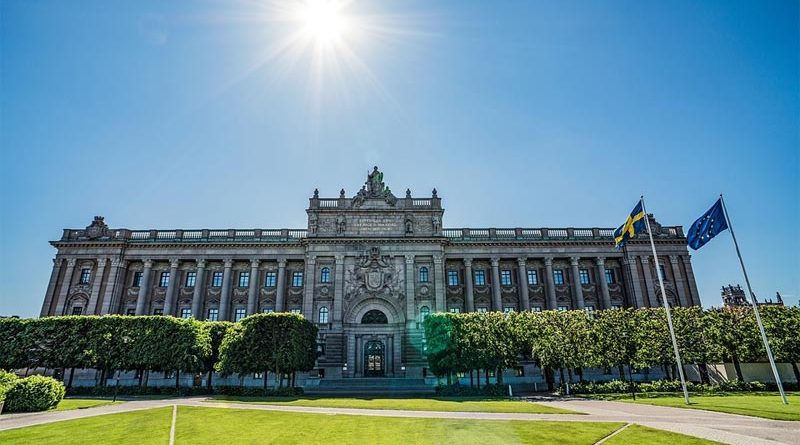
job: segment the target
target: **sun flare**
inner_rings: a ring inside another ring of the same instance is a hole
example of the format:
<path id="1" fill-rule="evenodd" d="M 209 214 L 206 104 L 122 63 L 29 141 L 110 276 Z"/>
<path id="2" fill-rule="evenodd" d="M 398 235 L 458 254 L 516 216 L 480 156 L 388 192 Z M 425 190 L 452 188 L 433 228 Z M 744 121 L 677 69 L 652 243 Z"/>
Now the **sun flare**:
<path id="1" fill-rule="evenodd" d="M 332 43 L 338 40 L 346 33 L 348 26 L 347 19 L 341 12 L 342 6 L 341 2 L 333 0 L 307 0 L 300 7 L 298 13 L 298 17 L 303 26 L 303 34 L 314 39 L 319 44 L 325 44 Z"/>

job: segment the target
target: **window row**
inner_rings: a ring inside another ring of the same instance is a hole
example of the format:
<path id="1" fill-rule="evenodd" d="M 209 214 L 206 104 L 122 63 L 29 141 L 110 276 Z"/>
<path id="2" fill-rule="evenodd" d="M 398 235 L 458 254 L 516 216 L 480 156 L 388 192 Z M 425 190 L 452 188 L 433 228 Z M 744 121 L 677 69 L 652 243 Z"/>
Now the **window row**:
<path id="1" fill-rule="evenodd" d="M 483 286 L 487 284 L 486 271 L 481 269 L 473 270 L 473 284 L 477 286 Z M 513 284 L 513 275 L 511 270 L 500 270 L 500 284 L 504 286 L 509 286 Z M 460 283 L 460 278 L 459 271 L 455 270 L 447 270 L 447 282 L 449 286 L 458 286 Z M 538 271 L 530 268 L 527 272 L 527 285 L 539 285 Z M 555 285 L 563 285 L 565 282 L 565 272 L 561 269 L 555 269 L 553 272 L 553 280 Z M 589 269 L 579 269 L 579 280 L 581 284 L 591 284 L 591 277 Z M 605 274 L 606 284 L 612 284 L 617 283 L 614 269 L 605 269 Z"/>

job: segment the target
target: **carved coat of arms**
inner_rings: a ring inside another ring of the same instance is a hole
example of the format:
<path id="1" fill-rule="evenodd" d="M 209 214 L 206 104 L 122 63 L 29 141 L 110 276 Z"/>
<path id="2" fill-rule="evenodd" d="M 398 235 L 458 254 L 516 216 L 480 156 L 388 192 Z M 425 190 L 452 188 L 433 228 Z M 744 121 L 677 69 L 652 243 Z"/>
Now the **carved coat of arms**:
<path id="1" fill-rule="evenodd" d="M 381 256 L 379 247 L 373 247 L 359 257 L 354 269 L 348 272 L 345 281 L 345 296 L 348 300 L 365 295 L 380 295 L 386 297 L 394 295 L 401 299 L 403 295 L 402 291 L 404 286 L 402 271 L 395 266 L 390 256 Z"/>

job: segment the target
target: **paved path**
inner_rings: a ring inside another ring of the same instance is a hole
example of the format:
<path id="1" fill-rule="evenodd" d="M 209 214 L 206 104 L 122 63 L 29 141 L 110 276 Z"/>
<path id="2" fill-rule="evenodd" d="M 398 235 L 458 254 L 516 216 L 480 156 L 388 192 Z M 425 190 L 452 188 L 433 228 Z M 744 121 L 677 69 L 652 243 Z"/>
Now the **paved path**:
<path id="1" fill-rule="evenodd" d="M 779 421 L 699 410 L 664 407 L 608 401 L 582 400 L 542 401 L 538 403 L 585 413 L 585 415 L 573 414 L 541 414 L 384 410 L 348 408 L 331 408 L 225 402 L 206 402 L 204 397 L 156 400 L 141 400 L 86 409 L 23 414 L 5 414 L 0 417 L 0 430 L 19 428 L 46 423 L 90 417 L 99 415 L 179 405 L 213 408 L 232 408 L 321 414 L 362 415 L 389 417 L 437 418 L 461 419 L 551 421 L 575 421 L 620 422 L 631 423 L 732 444 L 753 445 L 800 444 L 800 422 Z"/>

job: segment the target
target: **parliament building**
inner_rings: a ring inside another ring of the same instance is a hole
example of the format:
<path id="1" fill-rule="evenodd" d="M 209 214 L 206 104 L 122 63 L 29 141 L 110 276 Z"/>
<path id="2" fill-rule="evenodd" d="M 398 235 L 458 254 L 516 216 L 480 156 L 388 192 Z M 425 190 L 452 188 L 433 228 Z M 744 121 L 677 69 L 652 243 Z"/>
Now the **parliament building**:
<path id="1" fill-rule="evenodd" d="M 682 227 L 660 225 L 648 214 L 661 264 L 655 264 L 647 236 L 629 241 L 623 250 L 614 249 L 613 228 L 445 228 L 443 203 L 434 188 L 430 196 L 394 196 L 376 166 L 356 195 L 321 198 L 316 189 L 308 204 L 306 229 L 194 229 L 138 230 L 111 228 L 98 216 L 86 229 L 65 229 L 60 240 L 50 242 L 58 250 L 40 316 L 125 314 L 193 317 L 203 320 L 238 320 L 256 312 L 297 312 L 320 327 L 318 368 L 305 379 L 332 380 L 373 377 L 420 379 L 427 373 L 422 320 L 432 312 L 579 310 L 660 306 L 657 272 L 664 277 L 668 301 L 675 306 L 701 305 Z"/>

